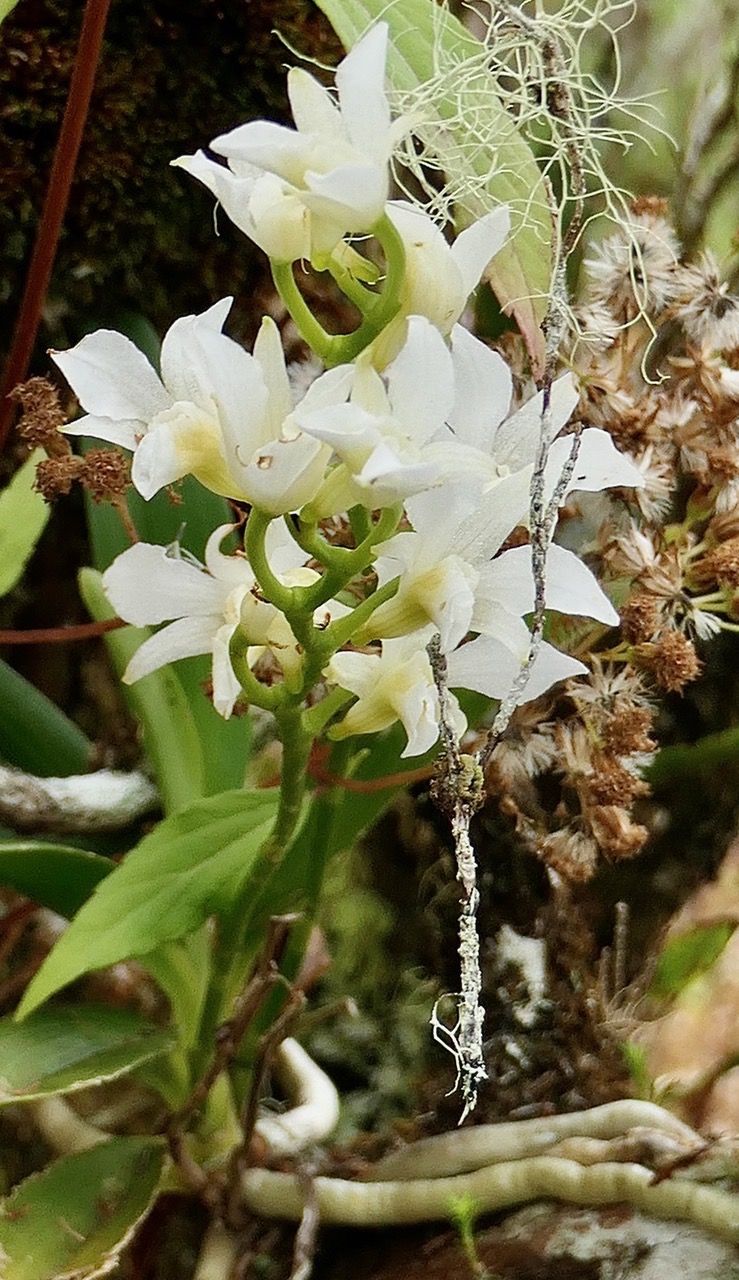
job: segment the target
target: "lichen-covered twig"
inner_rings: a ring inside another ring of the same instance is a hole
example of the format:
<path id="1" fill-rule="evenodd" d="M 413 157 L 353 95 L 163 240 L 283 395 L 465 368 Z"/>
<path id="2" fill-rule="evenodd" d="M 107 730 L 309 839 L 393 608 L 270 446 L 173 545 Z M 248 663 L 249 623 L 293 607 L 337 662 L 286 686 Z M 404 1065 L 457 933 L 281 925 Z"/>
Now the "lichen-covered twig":
<path id="1" fill-rule="evenodd" d="M 484 1009 L 481 1003 L 481 978 L 477 925 L 478 895 L 475 855 L 470 836 L 471 818 L 484 801 L 483 774 L 474 759 L 461 753 L 453 724 L 448 693 L 446 664 L 437 634 L 427 647 L 439 699 L 440 735 L 443 749 L 442 771 L 431 785 L 434 799 L 450 820 L 457 867 L 457 877 L 463 889 L 459 925 L 460 988 L 457 1023 L 453 1030 L 442 1026 L 434 1012 L 432 1023 L 436 1039 L 451 1048 L 456 1060 L 458 1081 L 461 1086 L 463 1105 L 460 1124 L 476 1105 L 478 1086 L 486 1077 L 482 1040 Z"/>

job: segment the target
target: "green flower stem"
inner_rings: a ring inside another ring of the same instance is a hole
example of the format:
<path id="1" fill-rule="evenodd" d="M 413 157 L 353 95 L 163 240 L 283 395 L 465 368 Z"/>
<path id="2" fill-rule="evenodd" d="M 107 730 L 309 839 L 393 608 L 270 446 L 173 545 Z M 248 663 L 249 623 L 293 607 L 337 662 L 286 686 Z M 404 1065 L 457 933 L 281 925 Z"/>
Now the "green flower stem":
<path id="1" fill-rule="evenodd" d="M 357 308 L 363 317 L 370 313 L 377 302 L 380 295 L 371 292 L 360 282 L 354 278 L 349 270 L 331 258 L 328 264 L 329 272 L 344 294 Z"/>
<path id="2" fill-rule="evenodd" d="M 298 699 L 292 699 L 275 710 L 275 719 L 283 751 L 279 803 L 274 828 L 262 847 L 261 854 L 275 866 L 281 861 L 288 846 L 296 831 L 300 817 L 307 784 L 307 768 L 313 737 L 306 727 L 303 713 Z"/>
<path id="3" fill-rule="evenodd" d="M 330 571 L 344 577 L 344 566 L 353 553 L 352 549 L 333 546 L 322 537 L 315 521 L 304 521 L 297 517 L 285 516 L 285 522 L 292 537 L 307 554 Z"/>
<path id="4" fill-rule="evenodd" d="M 285 699 L 285 694 L 281 685 L 270 687 L 255 679 L 248 662 L 248 650 L 251 641 L 238 628 L 231 639 L 229 652 L 233 669 L 246 696 L 248 703 L 274 713 Z"/>
<path id="5" fill-rule="evenodd" d="M 286 587 L 273 573 L 266 555 L 265 540 L 268 527 L 274 518 L 257 508 L 252 508 L 246 523 L 245 548 L 249 563 L 266 599 L 285 615 L 300 606 L 298 593 L 299 589 Z"/>
<path id="6" fill-rule="evenodd" d="M 283 263 L 270 260 L 273 281 L 281 298 L 304 339 L 324 363 L 329 367 L 342 361 L 333 359 L 332 355 L 336 338 L 326 332 L 314 316 L 298 289 L 294 276 L 292 263 Z"/>
<path id="7" fill-rule="evenodd" d="M 344 706 L 354 695 L 337 686 L 323 699 L 308 710 L 304 715 L 304 725 L 313 739 L 321 734 L 328 723 Z"/>
<path id="8" fill-rule="evenodd" d="M 374 533 L 369 510 L 361 505 L 357 505 L 348 512 L 348 517 L 355 541 L 357 546 Z"/>
<path id="9" fill-rule="evenodd" d="M 338 619 L 320 634 L 320 644 L 326 655 L 323 664 L 339 649 L 350 640 L 365 623 L 379 606 L 394 597 L 399 587 L 399 578 L 395 578 L 376 591 L 355 608 L 350 615 Z"/>
<path id="10" fill-rule="evenodd" d="M 297 608 L 310 613 L 319 608 L 350 583 L 354 577 L 362 573 L 373 560 L 372 548 L 390 538 L 397 530 L 403 511 L 402 504 L 384 508 L 376 524 L 370 526 L 370 531 L 361 543 L 353 550 L 341 548 L 329 548 L 331 557 L 320 580 L 311 586 L 293 589 Z M 320 546 L 308 552 L 319 559 Z M 304 549 L 309 549 L 293 530 L 294 535 Z M 288 615 L 291 626 L 294 620 Z"/>
<path id="11" fill-rule="evenodd" d="M 330 335 L 319 323 L 302 296 L 295 280 L 292 263 L 271 262 L 273 281 L 291 316 L 305 340 L 328 367 L 351 362 L 375 339 L 400 311 L 402 290 L 405 274 L 405 251 L 402 239 L 387 215 L 383 216 L 370 232 L 379 242 L 385 254 L 386 269 L 384 287 L 368 306 L 361 286 L 349 277 L 351 291 L 346 293 L 363 313 L 363 320 L 355 332 L 345 335 Z M 335 270 L 342 274 L 347 270 L 331 263 L 328 268 L 333 276 Z M 361 302 L 351 294 L 361 289 Z"/>

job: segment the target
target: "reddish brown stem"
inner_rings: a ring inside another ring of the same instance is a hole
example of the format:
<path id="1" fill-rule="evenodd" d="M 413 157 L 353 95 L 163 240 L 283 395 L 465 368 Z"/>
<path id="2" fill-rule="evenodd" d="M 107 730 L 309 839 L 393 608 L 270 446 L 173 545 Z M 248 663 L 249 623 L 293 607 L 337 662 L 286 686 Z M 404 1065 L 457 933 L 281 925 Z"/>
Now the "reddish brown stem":
<path id="1" fill-rule="evenodd" d="M 51 628 L 20 630 L 0 630 L 0 645 L 14 645 L 70 642 L 93 638 L 126 625 L 123 619 L 116 618 L 101 621 Z"/>
<path id="2" fill-rule="evenodd" d="M 15 405 L 8 397 L 13 388 L 25 379 L 39 327 L 42 307 L 47 292 L 89 107 L 110 0 L 87 0 L 66 107 L 54 155 L 49 181 L 34 248 L 26 280 L 24 293 L 0 389 L 0 448 L 11 426 Z"/>

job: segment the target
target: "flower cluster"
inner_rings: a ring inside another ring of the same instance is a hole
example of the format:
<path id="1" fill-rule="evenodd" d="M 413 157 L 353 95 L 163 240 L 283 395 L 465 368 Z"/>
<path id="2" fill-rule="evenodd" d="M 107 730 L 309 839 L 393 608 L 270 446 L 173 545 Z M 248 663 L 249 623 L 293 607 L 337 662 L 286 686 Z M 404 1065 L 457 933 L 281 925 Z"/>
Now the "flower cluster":
<path id="1" fill-rule="evenodd" d="M 503 358 L 459 324 L 466 302 L 509 231 L 506 209 L 494 209 L 449 243 L 425 213 L 409 203 L 390 201 L 389 161 L 404 121 L 392 121 L 383 85 L 388 28 L 381 23 L 372 28 L 336 70 L 336 96 L 303 71 L 291 71 L 288 88 L 297 129 L 258 120 L 213 140 L 211 150 L 175 161 L 215 194 L 226 214 L 269 255 L 276 285 L 301 334 L 325 367 L 298 393 L 293 392 L 276 324 L 265 318 L 251 354 L 224 333 L 231 299 L 174 322 L 162 344 L 160 374 L 122 334 L 100 330 L 54 358 L 86 413 L 65 429 L 132 450 L 132 482 L 145 499 L 189 474 L 244 512 L 243 549 L 227 556 L 221 549 L 227 527 L 211 534 L 202 567 L 174 549 L 137 543 L 115 561 L 103 581 L 118 614 L 137 625 L 168 624 L 144 643 L 127 669 L 129 682 L 184 655 L 212 653 L 214 706 L 227 717 L 239 698 L 271 710 L 310 702 L 305 724 L 336 738 L 380 730 L 400 720 L 408 737 L 404 755 L 424 754 L 439 735 L 439 695 L 426 647 L 436 635 L 452 687 L 504 699 L 528 659 L 535 592 L 528 532 L 530 491 L 543 430 L 549 433 L 543 499 L 643 485 L 642 474 L 599 425 L 582 429 L 571 477 L 560 482 L 576 437 L 561 435 L 580 397 L 571 374 L 553 382 L 546 409 L 542 393 L 515 407 L 511 374 Z M 545 571 L 546 609 L 595 620 L 607 631 L 619 617 L 591 572 L 571 549 L 550 544 Z M 354 333 L 331 335 L 323 330 L 299 291 L 293 266 L 301 260 L 331 275 L 361 316 Z M 587 671 L 582 662 L 542 642 L 520 700 L 536 698 L 556 682 Z M 465 718 L 452 697 L 454 728 L 461 735 Z"/>

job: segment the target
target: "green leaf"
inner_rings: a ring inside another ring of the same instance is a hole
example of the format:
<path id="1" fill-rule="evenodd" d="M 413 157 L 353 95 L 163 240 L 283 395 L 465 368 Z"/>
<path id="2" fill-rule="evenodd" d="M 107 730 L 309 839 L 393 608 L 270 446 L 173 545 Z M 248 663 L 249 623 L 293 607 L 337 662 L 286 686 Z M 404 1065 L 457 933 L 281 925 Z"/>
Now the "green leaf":
<path id="1" fill-rule="evenodd" d="M 166 1149 L 162 1139 L 147 1137 L 118 1137 L 82 1153 L 61 1158 L 41 1172 L 28 1178 L 0 1203 L 0 1254 L 3 1280 L 81 1280 L 111 1269 L 121 1250 L 149 1210 L 165 1169 Z"/>
<path id="2" fill-rule="evenodd" d="M 150 1023 L 129 1010 L 80 1004 L 38 1011 L 21 1024 L 8 1017 L 0 1021 L 0 1104 L 33 1100 L 112 1080 L 169 1051 L 176 1046 L 175 1032 Z"/>
<path id="3" fill-rule="evenodd" d="M 27 563 L 49 519 L 50 507 L 34 488 L 37 463 L 46 457 L 45 450 L 36 449 L 13 476 L 10 482 L 0 495 L 0 597 L 10 591 L 20 579 Z"/>
<path id="4" fill-rule="evenodd" d="M 142 726 L 144 746 L 154 771 L 165 811 L 171 813 L 186 808 L 205 793 L 204 758 L 194 717 L 182 686 L 171 666 L 158 670 L 129 686 L 122 686 L 122 693 L 129 707 Z M 129 626 L 106 634 L 106 644 L 117 673 L 122 675 L 134 653 L 151 633 L 148 629 Z M 80 593 L 89 612 L 96 621 L 116 617 L 101 586 L 101 575 L 92 569 L 83 569 L 79 575 Z"/>
<path id="5" fill-rule="evenodd" d="M 50 700 L 10 666 L 0 659 L 0 755 L 7 763 L 40 776 L 67 776 L 87 771 L 92 754 L 92 744 L 82 731 Z"/>
<path id="6" fill-rule="evenodd" d="M 659 958 L 648 994 L 658 998 L 665 998 L 677 994 L 694 978 L 710 969 L 725 947 L 736 926 L 734 922 L 722 921 L 717 923 L 699 926 L 689 932 L 668 940 Z"/>
<path id="7" fill-rule="evenodd" d="M 135 956 L 143 959 L 163 944 L 195 932 L 210 915 L 229 910 L 258 863 L 260 847 L 271 830 L 277 807 L 277 797 L 274 793 L 230 791 L 202 801 L 164 820 L 150 835 L 146 836 L 102 882 L 74 919 L 28 987 L 18 1012 L 23 1018 L 68 983 L 89 972 Z"/>
<path id="8" fill-rule="evenodd" d="M 518 131 L 492 83 L 465 90 L 465 109 L 475 124 L 474 137 L 459 116 L 459 106 L 450 96 L 440 93 L 436 103 L 439 115 L 447 122 L 446 132 L 452 144 L 439 141 L 438 160 L 452 182 L 470 172 L 483 176 L 493 170 L 482 198 L 469 201 L 466 207 L 457 210 L 458 230 L 498 204 L 509 204 L 513 228 L 508 243 L 496 256 L 486 275 L 504 310 L 515 317 L 537 370 L 543 369 L 545 358 L 544 341 L 540 326 L 547 309 L 552 267 L 551 218 L 543 180 L 531 148 Z M 317 0 L 318 7 L 326 14 L 346 48 L 351 48 L 374 21 L 387 21 L 391 35 L 387 67 L 387 76 L 394 89 L 408 91 L 432 78 L 438 48 L 449 66 L 480 55 L 484 46 L 447 10 L 429 0 Z M 490 148 L 480 146 L 480 135 L 490 137 Z"/>
<path id="9" fill-rule="evenodd" d="M 0 23 L 12 12 L 19 0 L 0 0 Z"/>
<path id="10" fill-rule="evenodd" d="M 90 896 L 98 883 L 113 870 L 114 865 L 109 859 L 77 848 L 37 841 L 9 840 L 0 843 L 0 884 L 10 887 L 30 898 L 40 905 L 48 908 L 67 918 L 71 918 Z"/>

